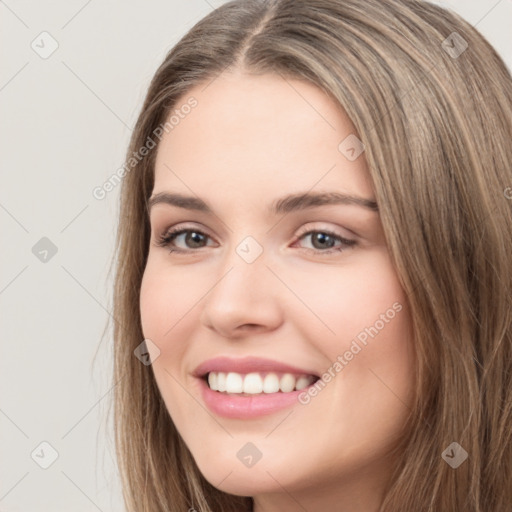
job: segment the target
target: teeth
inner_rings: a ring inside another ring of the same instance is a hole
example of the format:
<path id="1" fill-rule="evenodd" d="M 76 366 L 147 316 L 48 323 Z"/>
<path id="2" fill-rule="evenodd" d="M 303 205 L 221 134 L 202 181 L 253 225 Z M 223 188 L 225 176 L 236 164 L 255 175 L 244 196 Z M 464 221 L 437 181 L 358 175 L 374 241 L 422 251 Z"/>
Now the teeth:
<path id="1" fill-rule="evenodd" d="M 289 374 L 285 374 L 281 377 L 280 382 L 280 390 L 283 392 L 290 392 L 294 390 L 295 389 L 296 379 L 293 375 Z"/>
<path id="2" fill-rule="evenodd" d="M 243 380 L 243 393 L 256 394 L 262 393 L 263 389 L 263 382 L 260 375 L 257 373 L 251 373 L 247 374 Z"/>
<path id="3" fill-rule="evenodd" d="M 224 373 L 219 373 L 217 376 L 217 390 L 222 392 L 225 391 L 226 391 L 226 374 Z"/>
<path id="4" fill-rule="evenodd" d="M 274 373 L 270 373 L 265 376 L 265 377 L 263 381 L 263 391 L 266 393 L 274 393 L 279 391 L 279 384 L 280 382 L 278 376 Z"/>
<path id="5" fill-rule="evenodd" d="M 296 391 L 297 390 L 301 390 L 307 387 L 311 384 L 311 381 L 310 377 L 306 376 L 302 376 L 297 379 L 295 386 Z"/>
<path id="6" fill-rule="evenodd" d="M 211 372 L 208 375 L 208 382 L 210 389 L 214 390 L 218 390 L 218 374 Z"/>
<path id="7" fill-rule="evenodd" d="M 250 394 L 275 393 L 280 391 L 287 393 L 295 390 L 299 391 L 307 387 L 314 382 L 315 377 L 311 375 L 302 375 L 298 376 L 288 373 L 281 374 L 273 373 L 269 373 L 263 374 L 256 372 L 245 374 L 241 374 L 234 372 L 210 372 L 208 375 L 208 384 L 210 388 L 215 391 L 225 392 L 235 394 L 241 393 Z"/>
<path id="8" fill-rule="evenodd" d="M 242 375 L 235 373 L 231 372 L 227 374 L 226 381 L 226 391 L 232 393 L 243 393 L 243 379 Z"/>

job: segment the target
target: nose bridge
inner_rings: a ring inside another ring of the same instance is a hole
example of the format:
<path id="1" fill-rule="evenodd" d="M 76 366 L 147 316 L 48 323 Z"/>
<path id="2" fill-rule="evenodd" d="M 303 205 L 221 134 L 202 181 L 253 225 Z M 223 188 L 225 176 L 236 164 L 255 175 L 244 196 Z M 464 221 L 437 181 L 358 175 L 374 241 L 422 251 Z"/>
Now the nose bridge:
<path id="1" fill-rule="evenodd" d="M 273 276 L 267 266 L 269 260 L 268 255 L 261 243 L 252 236 L 245 236 L 239 243 L 235 244 L 223 255 L 218 267 L 218 276 L 205 299 L 201 316 L 204 324 L 217 330 L 227 336 L 239 327 L 248 324 L 262 328 L 276 327 L 280 320 L 279 302 L 276 296 L 278 282 L 271 283 Z"/>
<path id="2" fill-rule="evenodd" d="M 262 245 L 253 236 L 246 236 L 239 243 L 232 246 L 223 257 L 219 267 L 219 279 L 214 286 L 209 296 L 217 301 L 221 300 L 226 303 L 225 309 L 232 309 L 237 304 L 241 305 L 253 302 L 257 302 L 262 298 L 269 298 L 269 290 L 262 286 L 268 279 L 269 270 L 266 266 L 267 260 L 267 255 Z"/>

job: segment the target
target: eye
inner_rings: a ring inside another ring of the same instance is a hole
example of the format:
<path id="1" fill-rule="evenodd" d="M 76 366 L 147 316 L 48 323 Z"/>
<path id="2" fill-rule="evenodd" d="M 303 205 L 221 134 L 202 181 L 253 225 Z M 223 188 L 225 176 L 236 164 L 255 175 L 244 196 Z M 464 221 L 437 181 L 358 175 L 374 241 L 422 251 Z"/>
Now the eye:
<path id="1" fill-rule="evenodd" d="M 159 246 L 168 248 L 170 252 L 188 252 L 191 250 L 203 247 L 203 242 L 210 237 L 206 234 L 198 229 L 186 228 L 175 228 L 169 230 L 159 237 L 156 243 Z M 185 249 L 177 248 L 173 245 L 175 240 L 184 235 L 186 236 L 182 240 L 187 244 L 191 245 Z"/>
<path id="2" fill-rule="evenodd" d="M 343 251 L 357 243 L 355 240 L 351 240 L 331 231 L 317 229 L 319 230 L 310 230 L 299 236 L 298 240 L 310 238 L 313 249 L 306 247 L 305 249 L 310 252 L 326 254 Z M 336 241 L 341 242 L 336 248 L 335 245 Z"/>
<path id="3" fill-rule="evenodd" d="M 170 253 L 181 253 L 194 252 L 194 249 L 199 249 L 206 246 L 209 236 L 199 229 L 183 227 L 184 228 L 172 228 L 159 236 L 155 245 L 168 248 Z M 317 230 L 310 230 L 302 234 L 298 237 L 297 241 L 310 238 L 313 248 L 304 247 L 305 250 L 317 254 L 328 254 L 343 251 L 352 246 L 356 245 L 357 241 L 348 239 L 332 231 L 319 229 Z M 177 248 L 175 244 L 180 238 L 185 244 L 185 248 Z M 339 242 L 339 246 L 335 246 L 336 242 Z"/>

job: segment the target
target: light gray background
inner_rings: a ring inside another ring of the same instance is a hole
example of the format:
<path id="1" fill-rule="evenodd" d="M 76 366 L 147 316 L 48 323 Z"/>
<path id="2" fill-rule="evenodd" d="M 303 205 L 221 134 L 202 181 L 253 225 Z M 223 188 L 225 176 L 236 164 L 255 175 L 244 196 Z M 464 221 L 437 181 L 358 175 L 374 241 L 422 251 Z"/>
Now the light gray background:
<path id="1" fill-rule="evenodd" d="M 129 137 L 151 77 L 169 49 L 202 17 L 224 2 L 208 0 L 155 1 L 86 0 L 35 2 L 0 1 L 0 61 L 1 155 L 0 221 L 2 230 L 2 261 L 0 277 L 0 306 L 2 310 L 2 351 L 0 359 L 0 512 L 119 511 L 123 509 L 106 412 L 110 398 L 111 336 L 99 343 L 111 306 L 112 279 L 107 275 L 114 240 L 119 187 L 99 201 L 91 193 L 122 165 Z M 512 69 L 512 0 L 452 0 L 438 3 L 456 10 L 487 37 Z M 31 250 L 42 237 L 48 237 L 59 251 L 42 263 Z M 38 36 L 46 30 L 60 45 L 50 57 L 43 59 L 30 47 L 33 40 L 41 51 L 50 49 L 50 40 Z M 49 469 L 43 469 L 31 458 L 41 462 L 50 461 L 51 451 L 41 443 L 47 441 L 59 454 Z"/>

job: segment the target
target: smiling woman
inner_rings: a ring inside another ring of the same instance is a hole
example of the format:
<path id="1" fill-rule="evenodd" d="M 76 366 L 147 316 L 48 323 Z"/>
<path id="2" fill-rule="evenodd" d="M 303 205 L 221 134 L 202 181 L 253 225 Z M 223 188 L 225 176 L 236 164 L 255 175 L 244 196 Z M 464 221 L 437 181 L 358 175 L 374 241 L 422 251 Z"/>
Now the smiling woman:
<path id="1" fill-rule="evenodd" d="M 195 25 L 168 54 L 152 80 L 128 150 L 127 160 L 184 105 L 195 104 L 159 138 L 159 142 L 123 177 L 114 304 L 116 445 L 127 511 L 270 512 L 335 510 L 341 512 L 503 512 L 512 501 L 512 323 L 511 304 L 512 204 L 507 193 L 512 183 L 512 79 L 503 62 L 482 36 L 457 15 L 426 2 L 413 0 L 237 0 L 221 6 Z"/>

